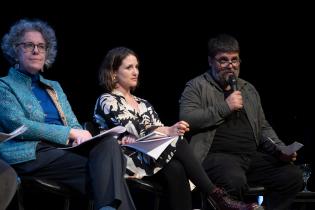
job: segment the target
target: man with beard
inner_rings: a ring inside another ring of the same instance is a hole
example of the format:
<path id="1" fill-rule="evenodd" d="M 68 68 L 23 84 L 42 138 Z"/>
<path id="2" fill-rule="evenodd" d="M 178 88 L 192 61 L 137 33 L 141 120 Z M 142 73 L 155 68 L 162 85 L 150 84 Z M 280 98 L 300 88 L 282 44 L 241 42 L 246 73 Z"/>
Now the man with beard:
<path id="1" fill-rule="evenodd" d="M 207 72 L 193 79 L 187 83 L 180 100 L 180 119 L 189 123 L 191 131 L 190 142 L 196 156 L 202 163 L 209 177 L 213 180 L 215 184 L 224 188 L 232 195 L 239 199 L 243 199 L 244 192 L 248 189 L 248 185 L 256 185 L 263 186 L 268 190 L 265 202 L 267 209 L 278 210 L 284 210 L 289 208 L 293 201 L 297 192 L 301 190 L 303 184 L 301 174 L 298 168 L 291 163 L 296 159 L 297 154 L 285 155 L 280 151 L 279 146 L 284 145 L 265 118 L 258 93 L 252 84 L 239 78 L 240 66 L 241 61 L 238 41 L 230 35 L 222 34 L 209 40 L 208 47 L 208 60 L 210 68 Z"/>

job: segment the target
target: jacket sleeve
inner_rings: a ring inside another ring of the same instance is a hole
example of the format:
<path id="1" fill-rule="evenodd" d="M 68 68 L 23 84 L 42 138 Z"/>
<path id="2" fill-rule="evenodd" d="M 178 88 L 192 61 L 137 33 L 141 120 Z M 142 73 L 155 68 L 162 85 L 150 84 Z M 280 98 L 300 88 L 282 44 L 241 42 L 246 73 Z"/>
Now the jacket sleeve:
<path id="1" fill-rule="evenodd" d="M 49 141 L 60 144 L 66 144 L 69 134 L 71 128 L 67 126 L 49 124 L 30 119 L 31 112 L 42 112 L 41 110 L 31 109 L 34 108 L 26 104 L 22 104 L 11 90 L 11 88 L 5 83 L 0 81 L 0 125 L 5 131 L 10 132 L 22 125 L 28 126 L 28 130 L 20 136 L 19 135 L 19 140 L 28 140 L 37 141 L 44 140 Z M 35 114 L 39 115 L 38 113 Z"/>
<path id="2" fill-rule="evenodd" d="M 229 115 L 231 112 L 225 100 L 216 100 L 215 97 L 214 88 L 208 83 L 202 81 L 199 76 L 199 80 L 195 79 L 187 83 L 180 100 L 180 110 L 179 115 L 180 119 L 188 122 L 192 131 L 201 129 L 210 128 L 219 124 L 223 122 L 225 117 Z"/>
<path id="3" fill-rule="evenodd" d="M 259 149 L 260 150 L 267 153 L 277 156 L 280 152 L 279 146 L 285 145 L 279 138 L 276 133 L 266 120 L 264 120 L 263 124 L 262 124 L 260 140 Z"/>

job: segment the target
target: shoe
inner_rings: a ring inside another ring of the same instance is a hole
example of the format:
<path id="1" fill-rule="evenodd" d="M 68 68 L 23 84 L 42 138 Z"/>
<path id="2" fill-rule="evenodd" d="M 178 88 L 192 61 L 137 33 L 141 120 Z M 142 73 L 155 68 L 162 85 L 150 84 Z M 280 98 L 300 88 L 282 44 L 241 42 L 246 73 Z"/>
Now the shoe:
<path id="1" fill-rule="evenodd" d="M 209 203 L 212 205 L 216 205 L 216 208 L 222 210 L 264 210 L 264 208 L 256 203 L 251 203 L 247 204 L 243 202 L 234 200 L 234 199 L 229 196 L 223 189 L 219 188 L 216 187 L 209 195 L 207 198 Z"/>

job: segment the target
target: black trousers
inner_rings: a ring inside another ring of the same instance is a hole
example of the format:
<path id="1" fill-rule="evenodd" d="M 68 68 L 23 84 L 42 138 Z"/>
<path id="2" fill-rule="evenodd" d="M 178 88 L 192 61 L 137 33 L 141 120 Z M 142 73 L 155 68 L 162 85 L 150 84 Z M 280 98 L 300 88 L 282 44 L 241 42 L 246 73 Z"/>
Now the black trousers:
<path id="1" fill-rule="evenodd" d="M 274 210 L 287 210 L 293 202 L 296 195 L 303 187 L 303 183 L 301 171 L 293 164 L 283 162 L 274 157 L 264 153 L 257 152 L 252 155 L 237 155 L 222 153 L 209 153 L 203 163 L 203 165 L 209 177 L 213 180 L 216 185 L 224 187 L 230 195 L 237 197 L 238 199 L 242 199 L 243 193 L 248 189 L 248 185 L 264 186 L 269 191 L 266 197 L 267 201 L 266 203 L 267 209 Z"/>
<path id="2" fill-rule="evenodd" d="M 0 158 L 0 210 L 5 210 L 6 208 L 9 204 L 15 193 L 17 186 L 17 176 L 15 172 L 12 167 L 11 167 L 3 161 Z"/>
<path id="3" fill-rule="evenodd" d="M 20 175 L 30 175 L 55 181 L 66 185 L 84 194 L 91 194 L 94 200 L 95 209 L 110 205 L 111 206 L 116 207 L 122 210 L 134 210 L 135 208 L 126 183 L 124 178 L 126 163 L 126 161 L 121 151 L 120 146 L 115 138 L 109 137 L 103 137 L 105 138 L 95 142 L 87 152 L 78 154 L 69 151 L 61 150 L 44 143 L 39 143 L 36 150 L 36 159 L 23 163 L 12 165 Z"/>
<path id="4" fill-rule="evenodd" d="M 157 180 L 165 185 L 167 189 L 168 193 L 168 198 L 170 206 L 172 210 L 192 210 L 192 201 L 190 187 L 188 179 L 192 181 L 200 191 L 208 195 L 215 187 L 208 177 L 201 165 L 194 156 L 190 146 L 185 139 L 182 139 L 177 142 L 175 154 L 171 161 L 167 164 L 156 174 L 151 177 L 147 177 L 145 178 Z"/>

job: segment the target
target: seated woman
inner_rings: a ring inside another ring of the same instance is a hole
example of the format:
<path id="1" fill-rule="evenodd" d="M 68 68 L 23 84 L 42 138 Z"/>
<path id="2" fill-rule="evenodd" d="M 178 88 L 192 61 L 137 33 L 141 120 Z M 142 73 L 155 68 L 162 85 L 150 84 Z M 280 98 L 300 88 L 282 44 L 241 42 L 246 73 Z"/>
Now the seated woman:
<path id="1" fill-rule="evenodd" d="M 40 72 L 44 70 L 44 66 L 48 67 L 54 62 L 57 50 L 55 33 L 49 25 L 39 20 L 21 20 L 12 26 L 9 32 L 3 38 L 1 47 L 5 56 L 12 65 L 7 76 L 0 78 L 0 130 L 10 132 L 22 125 L 28 127 L 27 131 L 20 136 L 0 144 L 0 156 L 16 170 L 18 174 L 37 177 L 55 181 L 68 186 L 84 194 L 90 191 L 94 201 L 94 205 L 97 210 L 113 209 L 134 210 L 134 205 L 124 178 L 126 162 L 116 138 L 108 136 L 106 140 L 96 142 L 92 149 L 84 155 L 56 148 L 56 145 L 68 146 L 72 144 L 79 144 L 91 138 L 91 134 L 87 131 L 82 129 L 76 118 L 64 93 L 58 82 L 44 79 Z"/>
<path id="2" fill-rule="evenodd" d="M 124 138 L 120 144 L 133 143 L 135 139 L 143 136 L 153 131 L 158 131 L 169 136 L 177 136 L 182 135 L 189 130 L 189 125 L 183 121 L 178 122 L 169 127 L 163 125 L 153 107 L 145 100 L 133 95 L 132 92 L 138 84 L 138 78 L 139 74 L 138 65 L 139 65 L 137 56 L 132 50 L 122 47 L 111 49 L 105 57 L 100 69 L 99 76 L 100 84 L 107 89 L 110 93 L 105 93 L 100 96 L 96 103 L 94 117 L 95 122 L 98 123 L 101 129 L 105 129 L 120 125 L 125 126 L 130 135 Z M 232 199 L 221 189 L 217 187 L 211 182 L 200 164 L 193 155 L 186 140 L 181 138 L 175 138 L 174 142 L 171 143 L 157 160 L 155 160 L 144 154 L 124 148 L 124 152 L 127 158 L 127 170 L 135 177 L 141 178 L 147 176 L 166 183 L 171 209 L 177 210 L 192 210 L 190 187 L 188 180 L 191 180 L 198 188 L 202 192 L 207 195 L 209 199 L 214 199 L 222 210 L 241 210 L 263 209 L 255 203 L 247 204 Z"/>

